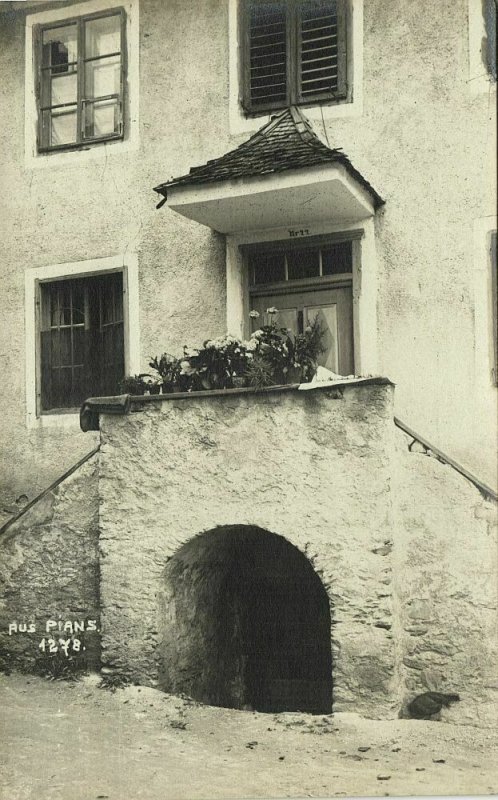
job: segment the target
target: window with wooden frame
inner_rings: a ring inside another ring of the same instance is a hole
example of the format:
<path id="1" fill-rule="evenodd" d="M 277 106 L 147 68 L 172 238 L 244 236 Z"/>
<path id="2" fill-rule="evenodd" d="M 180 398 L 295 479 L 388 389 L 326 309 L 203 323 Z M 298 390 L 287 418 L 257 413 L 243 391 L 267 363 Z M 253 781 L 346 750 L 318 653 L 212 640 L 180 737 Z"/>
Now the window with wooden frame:
<path id="1" fill-rule="evenodd" d="M 35 27 L 35 53 L 37 74 L 36 91 L 38 114 L 38 152 L 68 149 L 105 141 L 123 138 L 124 128 L 124 96 L 126 61 L 125 28 L 125 13 L 121 8 Z"/>
<path id="2" fill-rule="evenodd" d="M 40 412 L 78 408 L 88 396 L 103 396 L 116 394 L 124 372 L 123 276 L 121 272 L 103 275 L 60 280 L 39 284 L 40 354 Z"/>
<path id="3" fill-rule="evenodd" d="M 307 105 L 347 98 L 346 19 L 346 0 L 241 0 L 243 104 L 247 112 L 254 113 L 268 111 L 294 105 Z"/>

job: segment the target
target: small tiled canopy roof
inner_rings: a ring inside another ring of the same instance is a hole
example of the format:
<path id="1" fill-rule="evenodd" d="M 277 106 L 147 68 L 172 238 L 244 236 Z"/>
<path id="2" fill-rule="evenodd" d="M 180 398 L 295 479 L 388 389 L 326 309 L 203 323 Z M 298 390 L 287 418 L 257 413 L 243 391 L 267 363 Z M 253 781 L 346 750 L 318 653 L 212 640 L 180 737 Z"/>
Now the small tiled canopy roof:
<path id="1" fill-rule="evenodd" d="M 246 178 L 321 165 L 340 164 L 372 197 L 376 209 L 385 202 L 371 185 L 353 166 L 345 154 L 339 149 L 331 149 L 321 142 L 314 132 L 309 122 L 297 107 L 290 107 L 273 118 L 245 142 L 235 149 L 216 159 L 210 160 L 204 165 L 191 168 L 188 174 L 170 180 L 155 187 L 155 191 L 167 198 L 168 187 L 189 186 Z"/>

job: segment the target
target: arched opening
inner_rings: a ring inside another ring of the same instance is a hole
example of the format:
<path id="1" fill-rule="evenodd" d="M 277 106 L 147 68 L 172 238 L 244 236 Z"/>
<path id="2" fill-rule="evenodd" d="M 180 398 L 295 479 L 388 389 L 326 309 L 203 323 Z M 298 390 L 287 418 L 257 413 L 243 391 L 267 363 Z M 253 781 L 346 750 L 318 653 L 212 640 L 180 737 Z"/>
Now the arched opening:
<path id="1" fill-rule="evenodd" d="M 253 526 L 225 526 L 201 534 L 180 548 L 167 564 L 160 596 L 160 685 L 166 692 L 187 694 L 205 703 L 232 708 L 248 708 L 265 712 L 298 711 L 313 713 L 330 713 L 332 705 L 332 674 L 329 600 L 320 579 L 302 553 L 282 537 Z"/>

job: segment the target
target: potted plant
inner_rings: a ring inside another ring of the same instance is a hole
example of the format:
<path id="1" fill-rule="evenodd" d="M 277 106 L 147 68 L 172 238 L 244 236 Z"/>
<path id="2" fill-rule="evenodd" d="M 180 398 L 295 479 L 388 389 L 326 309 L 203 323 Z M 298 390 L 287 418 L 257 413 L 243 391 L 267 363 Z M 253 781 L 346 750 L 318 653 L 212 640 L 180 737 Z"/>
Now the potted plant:
<path id="1" fill-rule="evenodd" d="M 163 393 L 170 393 L 178 388 L 178 381 L 180 373 L 180 360 L 166 352 L 159 357 L 152 357 L 148 365 L 157 372 L 159 377 L 156 379 L 159 385 L 162 386 Z"/>
<path id="2" fill-rule="evenodd" d="M 144 395 L 148 387 L 147 381 L 145 379 L 151 376 L 143 372 L 142 374 L 126 376 L 120 383 L 119 386 L 120 391 L 124 394 L 137 395 Z"/>

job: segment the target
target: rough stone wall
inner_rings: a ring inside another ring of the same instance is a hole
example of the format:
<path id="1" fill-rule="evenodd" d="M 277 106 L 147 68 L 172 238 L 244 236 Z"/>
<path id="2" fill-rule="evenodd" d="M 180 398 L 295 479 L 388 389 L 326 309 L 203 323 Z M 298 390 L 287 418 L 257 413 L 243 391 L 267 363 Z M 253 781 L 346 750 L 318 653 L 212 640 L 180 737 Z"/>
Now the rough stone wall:
<path id="1" fill-rule="evenodd" d="M 4 498 L 9 503 L 23 491 L 31 498 L 89 447 L 76 425 L 28 431 L 25 424 L 24 271 L 35 267 L 139 251 L 142 370 L 150 355 L 225 332 L 225 259 L 223 238 L 164 209 L 156 212 L 152 186 L 230 149 L 246 137 L 229 134 L 228 0 L 196 0 L 195 7 L 180 0 L 142 0 L 140 7 L 140 149 L 135 152 L 108 155 L 74 167 L 24 168 L 24 8 L 1 14 L 0 38 L 2 182 L 6 189 L 0 199 L 3 236 L 0 354 L 3 397 L 0 404 Z M 493 98 L 486 94 L 474 96 L 469 85 L 468 0 L 398 0 L 394 15 L 391 0 L 370 0 L 364 3 L 363 70 L 363 115 L 325 121 L 330 146 L 340 146 L 388 201 L 377 223 L 379 338 L 379 370 L 397 382 L 397 411 L 410 425 L 492 482 L 496 467 L 496 390 L 489 385 L 485 394 L 476 388 L 476 374 L 489 374 L 489 363 L 474 364 L 474 323 L 473 220 L 496 214 L 494 175 L 496 126 Z"/>
<path id="2" fill-rule="evenodd" d="M 397 703 L 391 624 L 392 575 L 390 553 L 393 534 L 390 485 L 392 446 L 392 386 L 386 385 L 345 387 L 342 399 L 327 391 L 201 396 L 155 403 L 128 417 L 101 417 L 101 475 L 100 479 L 101 577 L 103 663 L 127 671 L 133 678 L 151 684 L 158 679 L 158 593 L 167 561 L 181 545 L 202 532 L 223 525 L 254 525 L 284 537 L 308 557 L 328 593 L 333 614 L 332 641 L 335 709 L 352 709 L 372 716 L 393 714 Z"/>
<path id="3" fill-rule="evenodd" d="M 498 516 L 496 503 L 485 501 L 475 487 L 450 467 L 422 453 L 408 452 L 409 438 L 399 432 L 397 439 L 398 463 L 394 488 L 398 517 L 396 528 L 393 568 L 395 573 L 397 613 L 400 621 L 399 644 L 406 698 L 428 690 L 459 693 L 462 699 L 445 712 L 445 717 L 457 722 L 478 725 L 496 725 L 498 721 L 498 683 L 496 677 L 498 650 L 497 614 L 498 602 L 497 524 Z"/>
<path id="4" fill-rule="evenodd" d="M 63 632 L 52 626 L 47 634 L 46 625 L 48 620 L 58 623 L 84 621 L 86 629 L 88 620 L 95 620 L 100 628 L 99 597 L 98 525 L 98 456 L 94 456 L 51 492 L 46 494 L 20 518 L 9 526 L 0 539 L 0 655 L 3 668 L 38 669 L 52 659 L 52 654 L 39 650 L 39 644 L 44 637 L 71 639 L 78 638 L 86 649 L 75 652 L 70 645 L 70 655 L 75 664 L 97 667 L 100 662 L 100 638 L 98 632 L 78 632 L 72 637 L 67 627 Z M 36 627 L 34 632 L 8 632 L 11 623 Z M 58 658 L 64 663 L 65 655 Z"/>

